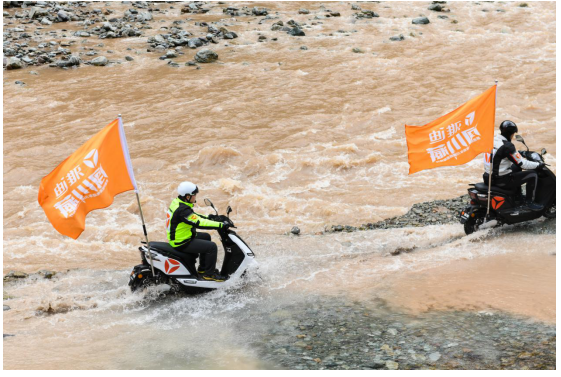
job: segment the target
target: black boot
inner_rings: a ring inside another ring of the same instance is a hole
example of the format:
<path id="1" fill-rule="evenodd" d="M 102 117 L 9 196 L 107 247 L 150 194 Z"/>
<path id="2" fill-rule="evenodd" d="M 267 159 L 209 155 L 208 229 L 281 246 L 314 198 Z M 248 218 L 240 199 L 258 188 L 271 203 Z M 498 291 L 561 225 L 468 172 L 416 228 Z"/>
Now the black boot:
<path id="1" fill-rule="evenodd" d="M 530 201 L 527 200 L 524 205 L 531 210 L 537 212 L 542 211 L 544 208 L 544 206 L 540 204 Z"/>

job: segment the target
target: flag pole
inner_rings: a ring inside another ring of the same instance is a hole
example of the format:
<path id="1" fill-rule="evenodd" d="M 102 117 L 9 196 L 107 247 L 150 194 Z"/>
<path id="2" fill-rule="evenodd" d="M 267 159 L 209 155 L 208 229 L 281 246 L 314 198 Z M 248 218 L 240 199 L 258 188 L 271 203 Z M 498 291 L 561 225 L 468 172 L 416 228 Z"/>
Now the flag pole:
<path id="1" fill-rule="evenodd" d="M 153 276 L 155 275 L 154 270 L 151 252 L 150 248 L 150 244 L 147 233 L 147 229 L 146 228 L 140 201 L 139 196 L 138 190 L 135 190 L 135 192 L 140 212 L 140 215 L 143 229 L 147 244 L 149 257 L 150 261 L 150 264 Z"/>
<path id="2" fill-rule="evenodd" d="M 121 136 L 123 151 L 125 155 L 125 159 L 130 178 L 133 183 L 138 204 L 141 218 L 144 235 L 145 236 L 148 249 L 148 253 L 150 262 L 150 265 L 153 276 L 155 275 L 153 263 L 147 231 L 144 218 L 140 200 L 139 193 L 135 178 L 132 166 L 132 162 L 130 161 L 130 157 L 127 144 L 122 121 L 121 114 L 118 114 L 120 132 L 122 132 Z"/>
<path id="3" fill-rule="evenodd" d="M 494 145 L 491 151 L 490 166 L 489 178 L 488 187 L 488 196 L 487 211 L 485 221 L 487 222 L 490 210 L 491 189 L 492 179 L 493 170 L 493 166 L 494 152 L 493 154 Z M 495 85 L 497 85 L 497 90 L 498 88 L 498 80 L 495 80 Z M 495 110 L 496 108 L 496 90 L 495 92 Z"/>

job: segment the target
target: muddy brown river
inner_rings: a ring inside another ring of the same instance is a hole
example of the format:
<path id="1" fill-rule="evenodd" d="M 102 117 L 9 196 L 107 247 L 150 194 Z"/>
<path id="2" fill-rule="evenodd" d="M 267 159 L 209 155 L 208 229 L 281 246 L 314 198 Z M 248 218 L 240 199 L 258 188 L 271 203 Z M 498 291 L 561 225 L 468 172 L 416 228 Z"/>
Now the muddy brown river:
<path id="1" fill-rule="evenodd" d="M 101 39 L 76 37 L 72 32 L 85 28 L 77 22 L 55 23 L 42 29 L 27 23 L 28 30 L 58 31 L 28 43 L 75 41 L 70 48 L 75 56 L 92 48 L 111 62 L 103 67 L 84 65 L 68 70 L 43 66 L 3 71 L 3 272 L 57 270 L 55 279 L 30 279 L 4 284 L 4 332 L 15 336 L 4 339 L 4 369 L 208 368 L 217 369 L 278 368 L 279 364 L 265 360 L 253 345 L 260 337 L 259 328 L 244 333 L 253 307 L 270 314 L 309 297 L 344 298 L 368 304 L 376 297 L 411 315 L 433 311 L 504 312 L 551 325 L 555 323 L 555 221 L 537 220 L 528 225 L 508 226 L 465 236 L 461 224 L 330 234 L 321 232 L 335 223 L 355 226 L 406 213 L 413 203 L 462 196 L 470 183 L 479 182 L 484 169 L 481 155 L 463 166 L 440 168 L 409 175 L 404 124 L 422 125 L 443 115 L 492 86 L 498 79 L 496 126 L 504 119 L 515 121 L 531 150 L 548 149 L 544 159 L 556 172 L 556 7 L 554 2 L 529 2 L 525 8 L 518 2 L 448 2 L 449 13 L 428 11 L 429 2 L 372 2 L 356 4 L 380 14 L 378 18 L 356 19 L 350 2 L 212 3 L 207 14 L 181 14 L 182 3 L 158 3 L 148 30 L 139 38 Z M 200 213 L 211 213 L 201 200 L 210 197 L 221 213 L 230 204 L 238 232 L 255 251 L 262 278 L 231 290 L 155 302 L 127 289 L 128 272 L 137 263 L 142 230 L 134 192 L 120 194 L 111 207 L 88 214 L 85 232 L 76 241 L 56 233 L 37 201 L 39 182 L 46 174 L 121 113 L 150 238 L 164 241 L 166 210 L 180 181 L 189 180 L 199 185 Z M 174 67 L 159 59 L 162 53 L 148 51 L 148 37 L 167 32 L 176 20 L 186 21 L 180 26 L 196 35 L 207 31 L 197 23 L 212 22 L 236 32 L 239 37 L 207 46 L 220 55 L 216 63 L 187 66 L 197 51 L 183 47 Z M 230 17 L 221 10 L 228 6 L 267 7 L 270 18 L 251 16 Z M 306 35 L 298 38 L 270 28 L 275 21 L 303 23 Z M 116 18 L 134 6 L 130 2 L 89 3 L 82 9 L 112 9 Z M 398 247 L 417 247 L 411 254 L 390 255 Z M 4 17 L 4 30 L 20 25 L 18 19 Z M 412 19 L 424 15 L 431 19 L 428 25 L 413 25 Z M 301 228 L 301 236 L 287 235 L 293 225 Z M 340 13 L 340 17 L 325 17 L 327 10 Z M 11 16 L 23 9 L 4 8 Z M 403 34 L 403 41 L 390 41 L 390 37 Z M 297 13 L 303 7 L 311 13 Z"/>

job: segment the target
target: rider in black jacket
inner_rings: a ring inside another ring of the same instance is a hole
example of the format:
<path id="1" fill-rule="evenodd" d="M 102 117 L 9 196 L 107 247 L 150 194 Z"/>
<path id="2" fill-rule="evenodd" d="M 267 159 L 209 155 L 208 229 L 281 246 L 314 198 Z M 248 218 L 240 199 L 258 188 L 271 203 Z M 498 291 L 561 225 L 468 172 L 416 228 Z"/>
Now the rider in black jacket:
<path id="1" fill-rule="evenodd" d="M 526 183 L 526 200 L 525 205 L 530 209 L 534 211 L 539 211 L 543 209 L 543 205 L 534 202 L 538 178 L 537 173 L 533 170 L 543 168 L 544 164 L 536 162 L 529 161 L 520 155 L 511 141 L 518 129 L 515 123 L 506 119 L 500 126 L 500 135 L 495 136 L 492 158 L 492 185 L 495 186 L 513 190 L 518 189 L 522 184 Z M 485 164 L 484 183 L 488 185 L 490 165 Z"/>

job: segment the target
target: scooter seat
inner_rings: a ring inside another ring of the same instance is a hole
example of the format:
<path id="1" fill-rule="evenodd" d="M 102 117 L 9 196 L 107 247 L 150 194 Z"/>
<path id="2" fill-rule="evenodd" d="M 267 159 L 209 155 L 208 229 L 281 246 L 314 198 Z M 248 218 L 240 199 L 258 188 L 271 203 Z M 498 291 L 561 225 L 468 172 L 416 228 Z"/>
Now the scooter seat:
<path id="1" fill-rule="evenodd" d="M 499 193 L 511 196 L 516 194 L 515 190 L 506 190 L 506 189 L 495 186 L 491 186 L 491 191 L 494 192 Z M 489 189 L 488 185 L 486 185 L 486 184 L 482 182 L 480 183 L 475 184 L 475 188 L 477 191 L 487 193 Z"/>
<path id="2" fill-rule="evenodd" d="M 197 259 L 198 255 L 196 254 L 190 254 L 181 252 L 173 248 L 169 243 L 165 242 L 150 242 L 150 248 L 161 253 L 166 257 L 176 259 L 182 262 L 187 269 L 191 275 L 197 276 L 195 272 L 195 263 Z"/>
<path id="3" fill-rule="evenodd" d="M 168 243 L 166 242 L 157 242 L 154 241 L 150 242 L 150 247 L 168 254 L 174 254 L 178 252 Z"/>

